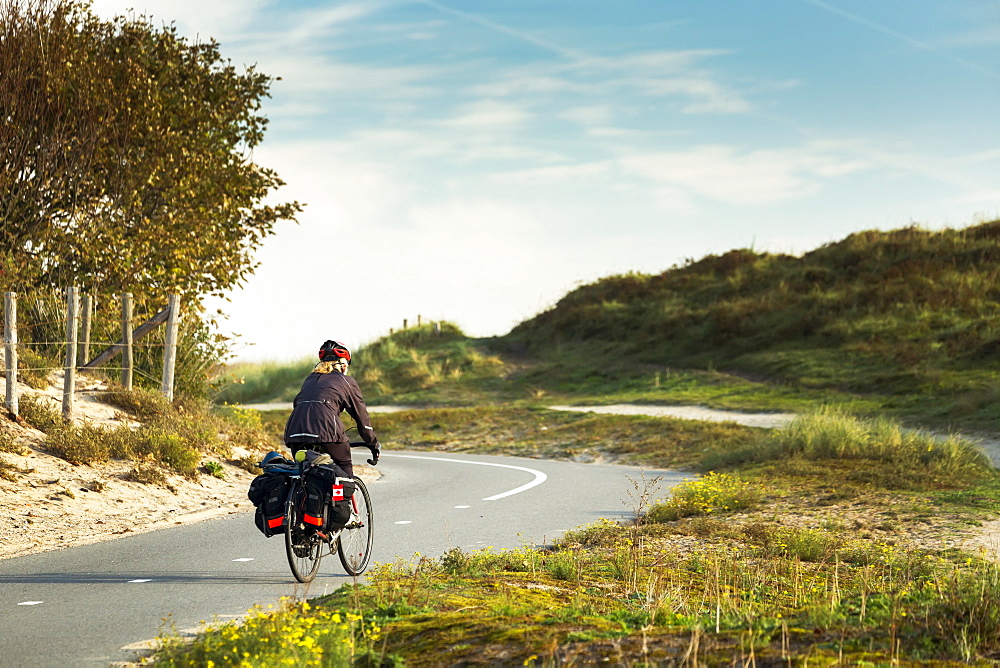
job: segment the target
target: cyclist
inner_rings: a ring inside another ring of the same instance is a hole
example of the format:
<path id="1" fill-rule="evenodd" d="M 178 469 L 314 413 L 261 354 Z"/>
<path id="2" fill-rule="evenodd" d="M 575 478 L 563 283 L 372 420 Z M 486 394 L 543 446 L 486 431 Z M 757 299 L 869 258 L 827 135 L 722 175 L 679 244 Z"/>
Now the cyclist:
<path id="1" fill-rule="evenodd" d="M 349 441 L 339 414 L 346 410 L 357 425 L 361 438 L 371 451 L 373 459 L 369 462 L 377 464 L 380 453 L 380 444 L 370 423 L 369 415 L 358 384 L 347 372 L 351 359 L 351 353 L 345 345 L 333 340 L 326 340 L 319 349 L 319 362 L 305 379 L 299 392 L 293 402 L 293 409 L 284 430 L 284 441 L 294 454 L 301 449 L 325 450 L 337 465 L 353 478 L 353 469 Z"/>

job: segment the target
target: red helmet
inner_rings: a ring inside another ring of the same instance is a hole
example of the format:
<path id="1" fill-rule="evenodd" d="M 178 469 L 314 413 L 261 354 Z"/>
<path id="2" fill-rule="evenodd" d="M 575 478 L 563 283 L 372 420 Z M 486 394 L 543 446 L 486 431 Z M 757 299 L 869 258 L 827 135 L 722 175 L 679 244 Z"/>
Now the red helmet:
<path id="1" fill-rule="evenodd" d="M 318 352 L 318 356 L 321 361 L 343 359 L 350 364 L 351 358 L 351 354 L 348 348 L 343 344 L 333 340 L 328 340 L 323 343 Z"/>

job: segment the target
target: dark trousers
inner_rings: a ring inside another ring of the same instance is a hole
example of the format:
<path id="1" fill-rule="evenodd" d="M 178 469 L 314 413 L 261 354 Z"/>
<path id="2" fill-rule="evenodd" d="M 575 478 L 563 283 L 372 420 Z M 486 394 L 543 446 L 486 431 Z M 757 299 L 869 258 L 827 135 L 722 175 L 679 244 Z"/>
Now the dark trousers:
<path id="1" fill-rule="evenodd" d="M 295 443 L 289 444 L 293 457 L 296 452 L 303 449 L 310 449 L 319 452 L 324 452 L 328 453 L 336 464 L 349 476 L 353 478 L 353 466 L 351 456 L 351 448 L 347 441 L 341 442 L 317 443 L 306 444 L 302 443 Z"/>

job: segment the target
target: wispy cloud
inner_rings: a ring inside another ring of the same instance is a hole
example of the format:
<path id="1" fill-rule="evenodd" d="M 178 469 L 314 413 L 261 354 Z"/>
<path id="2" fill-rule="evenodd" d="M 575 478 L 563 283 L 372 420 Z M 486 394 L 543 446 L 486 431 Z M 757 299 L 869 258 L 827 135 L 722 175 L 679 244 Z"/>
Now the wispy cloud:
<path id="1" fill-rule="evenodd" d="M 450 127 L 480 130 L 500 130 L 522 125 L 532 117 L 522 106 L 509 103 L 488 100 L 473 103 L 465 106 L 456 116 L 440 121 L 441 123 Z"/>
<path id="2" fill-rule="evenodd" d="M 534 62 L 529 71 L 509 72 L 498 81 L 473 87 L 473 91 L 488 95 L 509 95 L 531 93 L 563 93 L 572 91 L 592 95 L 601 90 L 629 87 L 651 96 L 681 96 L 692 100 L 681 108 L 683 113 L 745 113 L 753 107 L 740 94 L 717 81 L 707 72 L 695 70 L 696 66 L 708 58 L 728 54 L 726 50 L 716 49 L 649 50 L 629 53 L 616 57 L 603 56 L 563 47 L 551 41 L 526 32 L 514 29 L 476 14 L 451 8 L 433 0 L 419 0 L 438 11 L 488 28 L 556 55 L 560 59 L 554 62 Z"/>
<path id="3" fill-rule="evenodd" d="M 922 41 L 893 29 L 837 7 L 821 0 L 802 0 L 805 2 L 858 24 L 894 38 L 908 44 L 917 49 L 935 53 L 967 69 L 978 72 L 994 79 L 1000 79 L 1000 72 L 985 67 L 979 64 L 966 60 L 946 51 L 926 41 Z"/>
<path id="4" fill-rule="evenodd" d="M 349 2 L 336 6 L 304 11 L 295 13 L 296 21 L 293 28 L 286 33 L 286 38 L 290 39 L 291 43 L 300 44 L 319 37 L 329 37 L 332 29 L 340 27 L 368 16 L 378 9 L 377 3 L 369 2 Z"/>
<path id="5" fill-rule="evenodd" d="M 928 45 L 932 48 L 949 48 L 982 47 L 996 46 L 1000 45 L 1000 22 L 994 21 L 970 30 L 928 41 Z"/>
<path id="6" fill-rule="evenodd" d="M 625 170 L 661 186 L 669 186 L 687 194 L 727 203 L 749 205 L 768 204 L 802 197 L 815 193 L 821 186 L 824 179 L 840 176 L 864 168 L 864 163 L 806 147 L 793 149 L 742 151 L 732 146 L 708 145 L 693 148 L 685 151 L 638 153 L 623 157 L 620 162 Z"/>
<path id="7" fill-rule="evenodd" d="M 419 1 L 441 13 L 452 15 L 466 21 L 475 23 L 488 28 L 494 31 L 506 34 L 523 42 L 531 44 L 541 49 L 575 61 L 588 61 L 589 57 L 584 53 L 576 50 L 563 47 L 529 33 L 511 28 L 505 25 L 486 19 L 479 15 L 455 9 L 442 4 L 433 0 L 419 0 Z"/>
<path id="8" fill-rule="evenodd" d="M 559 118 L 565 119 L 584 127 L 605 126 L 612 122 L 615 116 L 615 111 L 613 106 L 609 104 L 601 104 L 603 105 L 580 106 L 576 106 L 568 108 L 558 114 Z"/>
<path id="9" fill-rule="evenodd" d="M 583 163 L 556 165 L 547 167 L 496 173 L 489 178 L 496 183 L 536 185 L 551 182 L 568 182 L 583 178 L 601 177 L 610 173 L 615 165 L 610 161 L 601 161 Z"/>

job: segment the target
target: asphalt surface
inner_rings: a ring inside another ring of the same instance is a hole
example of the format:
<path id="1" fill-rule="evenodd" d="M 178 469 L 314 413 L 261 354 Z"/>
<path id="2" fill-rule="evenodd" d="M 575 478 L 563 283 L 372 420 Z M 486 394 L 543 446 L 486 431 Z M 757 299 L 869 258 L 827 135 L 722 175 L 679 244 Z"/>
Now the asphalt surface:
<path id="1" fill-rule="evenodd" d="M 0 666 L 103 666 L 136 658 L 134 645 L 152 639 L 167 629 L 195 629 L 201 622 L 237 618 L 256 604 L 267 605 L 284 596 L 319 596 L 351 581 L 335 556 L 323 559 L 319 574 L 311 585 L 296 584 L 288 568 L 280 535 L 267 540 L 254 528 L 252 515 L 246 513 L 88 545 L 0 561 Z M 389 562 L 421 555 L 435 557 L 456 546 L 464 550 L 513 548 L 524 545 L 547 544 L 568 530 L 603 519 L 631 518 L 637 488 L 659 475 L 661 493 L 683 479 L 683 474 L 618 466 L 484 456 L 386 452 L 379 465 L 384 477 L 369 486 L 375 517 L 374 562 Z"/>

